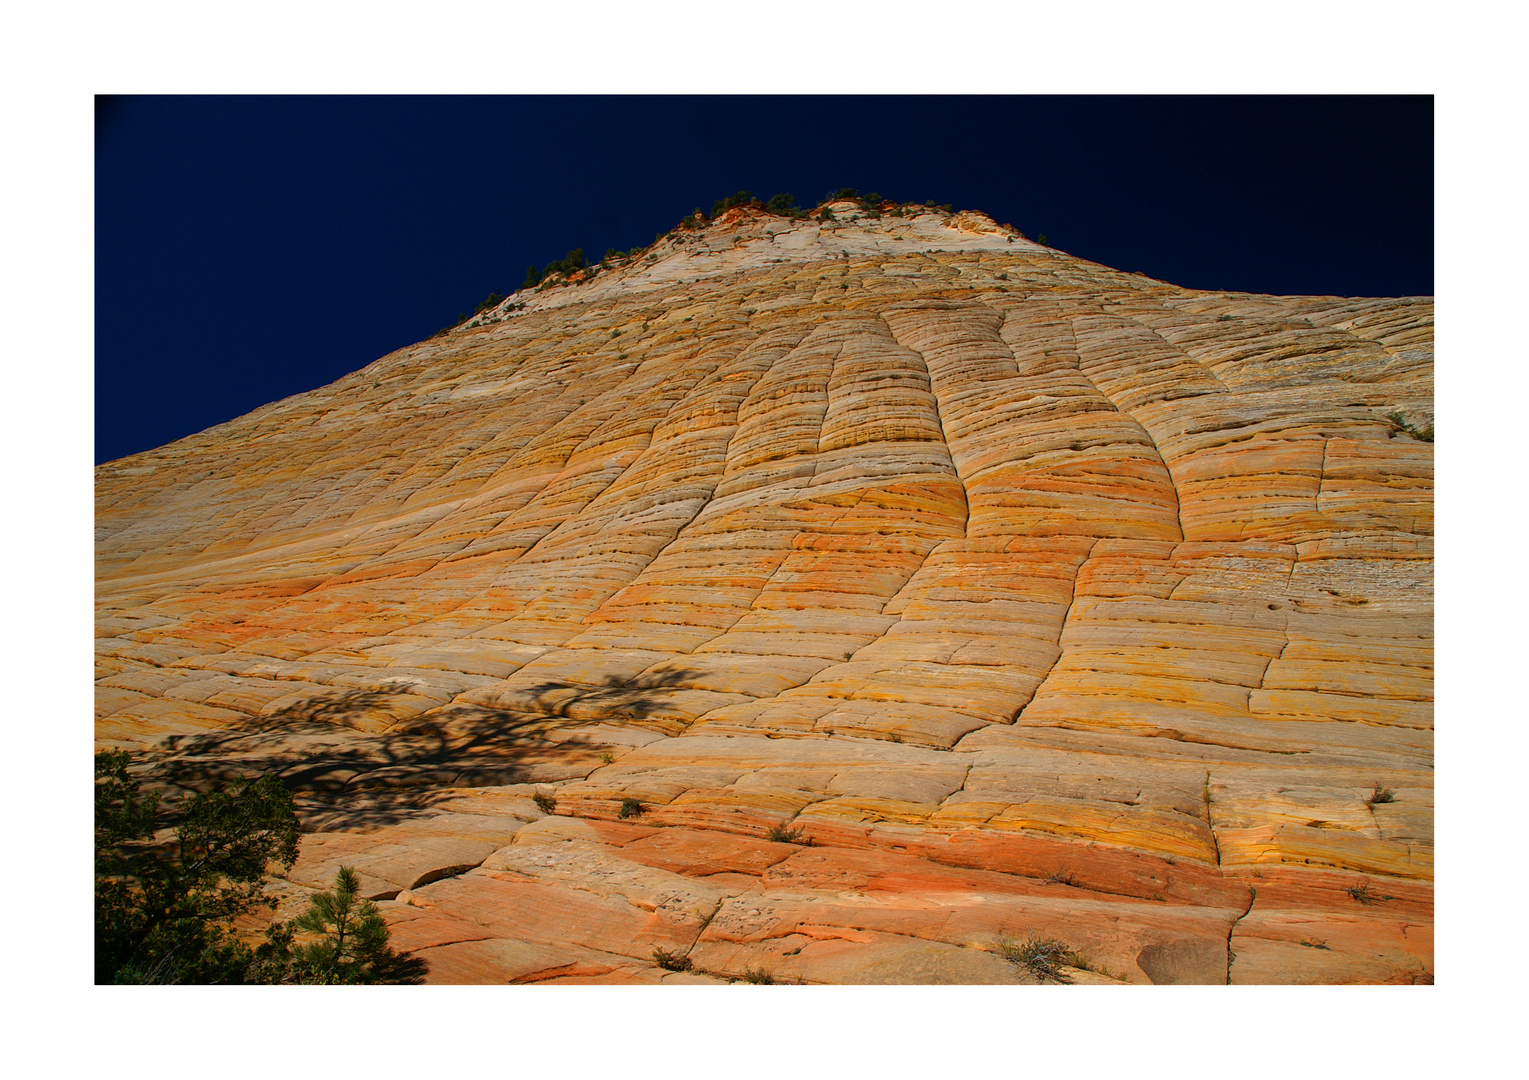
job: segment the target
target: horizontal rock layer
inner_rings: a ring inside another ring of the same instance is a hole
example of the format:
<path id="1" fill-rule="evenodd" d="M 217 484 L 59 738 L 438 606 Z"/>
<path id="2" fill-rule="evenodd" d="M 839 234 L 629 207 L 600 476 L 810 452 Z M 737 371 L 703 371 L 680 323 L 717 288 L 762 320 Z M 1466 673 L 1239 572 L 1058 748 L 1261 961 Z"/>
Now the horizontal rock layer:
<path id="1" fill-rule="evenodd" d="M 1063 939 L 1095 968 L 1079 981 L 1425 981 L 1432 973 L 1432 443 L 1432 302 L 1260 296 L 1189 291 L 1042 248 L 976 214 L 870 218 L 841 203 L 834 222 L 789 222 L 742 208 L 580 283 L 519 295 L 466 328 L 399 351 L 336 383 L 97 471 L 97 744 L 133 746 L 176 784 L 275 768 L 304 796 L 310 834 L 291 882 L 299 892 L 354 864 L 388 911 L 397 941 L 430 961 L 437 981 L 706 981 L 757 971 L 802 981 L 985 982 L 1034 978 L 1000 949 L 1029 935 Z M 690 959 L 689 971 L 660 967 L 654 949 Z"/>

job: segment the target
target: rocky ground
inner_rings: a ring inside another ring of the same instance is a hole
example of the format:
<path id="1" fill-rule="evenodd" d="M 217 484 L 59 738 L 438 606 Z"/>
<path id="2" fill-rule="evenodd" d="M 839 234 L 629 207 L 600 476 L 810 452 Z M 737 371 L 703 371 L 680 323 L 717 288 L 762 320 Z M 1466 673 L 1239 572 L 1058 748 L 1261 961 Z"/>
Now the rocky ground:
<path id="1" fill-rule="evenodd" d="M 1073 952 L 1062 974 L 1079 982 L 1424 982 L 1432 980 L 1432 301 L 1280 297 L 1189 291 L 1044 248 L 977 214 L 867 212 L 845 201 L 830 221 L 794 221 L 740 208 L 622 263 L 516 296 L 460 329 L 399 351 L 334 384 L 97 471 L 97 744 L 141 750 L 144 769 L 175 785 L 276 768 L 301 795 L 307 834 L 285 890 L 291 904 L 354 864 L 405 947 L 441 982 L 686 982 L 759 978 L 812 982 L 1013 982 L 1039 977 L 1004 954 L 1028 939 L 1060 941 Z"/>

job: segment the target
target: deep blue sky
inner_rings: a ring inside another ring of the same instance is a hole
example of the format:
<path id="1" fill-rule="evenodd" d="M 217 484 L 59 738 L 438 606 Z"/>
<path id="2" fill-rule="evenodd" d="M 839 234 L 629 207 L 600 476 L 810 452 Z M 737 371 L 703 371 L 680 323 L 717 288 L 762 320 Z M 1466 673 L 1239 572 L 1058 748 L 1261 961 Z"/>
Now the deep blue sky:
<path id="1" fill-rule="evenodd" d="M 1433 294 L 1433 101 L 1432 97 L 877 97 L 161 97 L 96 99 L 96 463 L 162 445 L 286 396 L 323 385 L 451 322 L 490 292 L 518 288 L 529 263 L 544 264 L 578 245 L 591 255 L 648 243 L 695 207 L 746 187 L 762 198 L 784 190 L 808 206 L 839 186 L 981 210 L 1079 256 L 1189 287 L 1280 293 L 1382 296 Z"/>

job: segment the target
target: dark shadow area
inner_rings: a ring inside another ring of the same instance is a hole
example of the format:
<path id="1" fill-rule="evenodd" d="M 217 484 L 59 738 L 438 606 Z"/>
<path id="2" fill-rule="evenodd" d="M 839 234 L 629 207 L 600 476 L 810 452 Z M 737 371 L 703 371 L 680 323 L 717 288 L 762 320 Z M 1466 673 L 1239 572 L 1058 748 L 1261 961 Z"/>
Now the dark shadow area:
<path id="1" fill-rule="evenodd" d="M 393 954 L 375 966 L 380 983 L 390 985 L 419 985 L 424 983 L 429 970 L 428 962 L 421 958 L 408 954 Z"/>
<path id="2" fill-rule="evenodd" d="M 600 744 L 562 733 L 572 723 L 622 722 L 647 719 L 662 705 L 658 692 L 696 674 L 681 668 L 655 676 L 609 677 L 597 687 L 550 680 L 527 688 L 535 703 L 525 711 L 467 705 L 443 707 L 418 716 L 401 715 L 407 690 L 385 686 L 322 694 L 215 732 L 167 740 L 165 749 L 140 758 L 139 769 L 153 782 L 184 790 L 207 790 L 239 778 L 274 773 L 299 800 L 305 821 L 321 820 L 326 830 L 390 824 L 431 811 L 445 799 L 445 789 L 507 785 L 533 780 L 537 767 L 596 765 Z"/>
<path id="3" fill-rule="evenodd" d="M 674 668 L 662 672 L 628 677 L 607 676 L 603 684 L 592 687 L 560 681 L 548 681 L 526 688 L 535 698 L 539 711 L 549 716 L 570 717 L 576 707 L 583 715 L 579 719 L 593 718 L 597 721 L 643 720 L 654 716 L 663 700 L 652 692 L 666 689 L 681 688 L 681 684 L 701 675 L 698 671 L 686 668 Z"/>

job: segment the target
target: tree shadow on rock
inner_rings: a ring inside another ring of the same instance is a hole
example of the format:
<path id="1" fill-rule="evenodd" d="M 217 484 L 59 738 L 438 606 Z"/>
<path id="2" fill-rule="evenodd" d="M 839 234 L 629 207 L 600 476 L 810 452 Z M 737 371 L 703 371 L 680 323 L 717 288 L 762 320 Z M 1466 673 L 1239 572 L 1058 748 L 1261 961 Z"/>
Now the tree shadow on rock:
<path id="1" fill-rule="evenodd" d="M 655 718 L 667 699 L 666 690 L 687 688 L 685 684 L 699 676 L 700 672 L 687 668 L 671 668 L 663 671 L 626 677 L 610 675 L 601 683 L 594 686 L 563 681 L 548 681 L 525 688 L 536 700 L 537 708 L 545 715 L 594 722 L 644 721 Z"/>
<path id="2" fill-rule="evenodd" d="M 147 764 L 155 780 L 185 789 L 204 790 L 240 778 L 274 772 L 305 807 L 304 820 L 322 820 L 326 830 L 383 825 L 430 812 L 448 797 L 448 789 L 497 786 L 544 779 L 546 770 L 586 757 L 595 748 L 589 741 L 566 737 L 567 722 L 618 722 L 649 719 L 662 704 L 662 691 L 695 674 L 682 669 L 630 678 L 611 676 L 598 686 L 549 681 L 530 688 L 535 704 L 527 711 L 466 705 L 447 706 L 412 716 L 405 713 L 406 689 L 387 685 L 321 694 L 213 732 L 168 740 L 166 749 Z"/>

